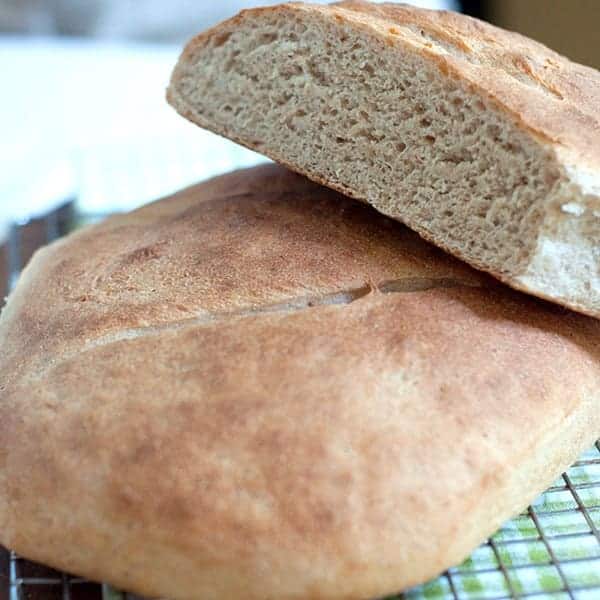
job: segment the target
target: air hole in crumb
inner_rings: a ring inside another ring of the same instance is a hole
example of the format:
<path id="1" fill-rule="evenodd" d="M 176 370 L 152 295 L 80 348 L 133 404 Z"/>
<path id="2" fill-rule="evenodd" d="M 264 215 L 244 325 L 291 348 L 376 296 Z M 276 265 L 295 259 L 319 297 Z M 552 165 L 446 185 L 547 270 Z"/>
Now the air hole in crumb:
<path id="1" fill-rule="evenodd" d="M 276 33 L 263 33 L 259 36 L 258 41 L 259 39 L 259 45 L 264 45 L 269 44 L 275 41 L 278 37 Z"/>
<path id="2" fill-rule="evenodd" d="M 277 97 L 274 99 L 274 103 L 278 106 L 282 106 L 288 103 L 293 95 L 286 93 L 281 96 Z"/>
<path id="3" fill-rule="evenodd" d="M 374 70 L 373 66 L 367 63 L 363 66 L 363 70 L 367 72 L 370 76 L 373 76 L 374 74 Z"/>
<path id="4" fill-rule="evenodd" d="M 489 136 L 493 138 L 497 141 L 499 138 L 501 130 L 499 126 L 495 124 L 491 124 L 487 126 L 487 132 Z"/>
<path id="5" fill-rule="evenodd" d="M 425 117 L 423 118 L 422 118 L 420 122 L 421 126 L 426 127 L 427 127 L 431 126 L 432 122 L 430 118 Z"/>
<path id="6" fill-rule="evenodd" d="M 407 147 L 405 143 L 401 142 L 400 142 L 396 144 L 396 148 L 399 153 L 403 153 L 406 149 Z"/>
<path id="7" fill-rule="evenodd" d="M 426 135 L 424 139 L 429 144 L 434 144 L 435 140 L 436 140 L 435 136 L 431 135 Z"/>
<path id="8" fill-rule="evenodd" d="M 318 82 L 322 85 L 325 85 L 327 82 L 327 77 L 325 73 L 319 69 L 319 65 L 316 60 L 313 60 L 307 64 L 307 68 L 311 76 Z"/>

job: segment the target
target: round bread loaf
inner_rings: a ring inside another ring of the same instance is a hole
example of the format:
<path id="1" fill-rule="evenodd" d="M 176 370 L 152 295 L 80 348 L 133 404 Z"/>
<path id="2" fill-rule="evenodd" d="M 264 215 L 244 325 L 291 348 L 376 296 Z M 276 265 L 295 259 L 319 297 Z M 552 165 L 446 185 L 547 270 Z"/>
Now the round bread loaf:
<path id="1" fill-rule="evenodd" d="M 401 225 L 364 206 L 272 164 L 220 177 L 135 211 L 86 228 L 38 252 L 24 272 L 0 319 L 0 542 L 28 558 L 142 594 L 176 599 L 369 598 L 391 593 L 431 577 L 458 561 L 547 486 L 600 433 L 600 322 L 518 294 L 444 254 Z"/>

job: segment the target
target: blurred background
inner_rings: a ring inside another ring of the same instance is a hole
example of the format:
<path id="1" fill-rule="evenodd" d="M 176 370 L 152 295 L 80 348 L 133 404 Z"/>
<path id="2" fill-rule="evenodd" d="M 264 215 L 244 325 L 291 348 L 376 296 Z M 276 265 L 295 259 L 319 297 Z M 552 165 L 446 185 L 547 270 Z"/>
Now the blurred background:
<path id="1" fill-rule="evenodd" d="M 79 210 L 91 215 L 131 208 L 199 180 L 241 166 L 251 165 L 265 159 L 187 123 L 168 106 L 163 96 L 170 72 L 184 43 L 196 33 L 248 6 L 277 3 L 273 0 L 0 0 L 0 71 L 3 83 L 0 103 L 0 282 L 8 261 L 6 241 L 15 224 L 22 224 L 75 200 Z M 459 10 L 531 36 L 578 61 L 600 68 L 600 0 L 415 0 L 411 3 L 427 7 Z M 24 249 L 20 261 L 26 260 L 28 251 Z"/>

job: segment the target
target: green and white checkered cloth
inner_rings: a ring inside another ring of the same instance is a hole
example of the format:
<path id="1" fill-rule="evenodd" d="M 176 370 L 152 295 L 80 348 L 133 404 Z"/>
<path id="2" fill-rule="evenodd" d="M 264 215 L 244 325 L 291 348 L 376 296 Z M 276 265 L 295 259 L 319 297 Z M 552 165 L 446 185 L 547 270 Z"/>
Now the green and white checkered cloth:
<path id="1" fill-rule="evenodd" d="M 528 510 L 505 524 L 488 542 L 482 545 L 464 562 L 437 579 L 395 597 L 410 600 L 493 600 L 528 597 L 557 600 L 600 600 L 600 444 L 591 449 L 531 505 Z"/>

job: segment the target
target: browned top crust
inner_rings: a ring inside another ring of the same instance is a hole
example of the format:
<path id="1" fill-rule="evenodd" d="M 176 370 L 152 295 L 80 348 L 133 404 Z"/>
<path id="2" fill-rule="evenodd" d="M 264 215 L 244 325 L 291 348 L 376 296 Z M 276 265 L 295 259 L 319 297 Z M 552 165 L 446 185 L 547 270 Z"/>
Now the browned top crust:
<path id="1" fill-rule="evenodd" d="M 422 241 L 416 234 L 362 205 L 273 165 L 221 177 L 146 207 L 79 232 L 40 251 L 29 264 L 0 318 L 0 541 L 29 558 L 157 598 L 377 598 L 430 577 L 461 559 L 510 515 L 524 506 L 594 439 L 600 429 L 600 322 L 526 297 L 502 287 Z"/>

